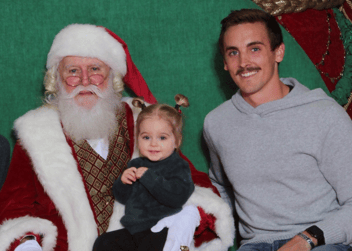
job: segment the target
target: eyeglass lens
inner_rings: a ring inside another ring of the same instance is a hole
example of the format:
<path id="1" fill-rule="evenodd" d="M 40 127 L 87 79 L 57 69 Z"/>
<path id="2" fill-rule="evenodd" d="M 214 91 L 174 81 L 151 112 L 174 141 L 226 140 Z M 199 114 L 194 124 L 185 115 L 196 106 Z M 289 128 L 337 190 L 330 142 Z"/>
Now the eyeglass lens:
<path id="1" fill-rule="evenodd" d="M 97 85 L 99 85 L 103 83 L 104 82 L 104 78 L 103 76 L 99 74 L 97 74 L 89 76 L 89 80 L 90 84 Z M 71 76 L 66 78 L 66 83 L 71 86 L 75 86 L 73 87 L 80 85 L 82 82 L 81 78 L 77 76 Z"/>

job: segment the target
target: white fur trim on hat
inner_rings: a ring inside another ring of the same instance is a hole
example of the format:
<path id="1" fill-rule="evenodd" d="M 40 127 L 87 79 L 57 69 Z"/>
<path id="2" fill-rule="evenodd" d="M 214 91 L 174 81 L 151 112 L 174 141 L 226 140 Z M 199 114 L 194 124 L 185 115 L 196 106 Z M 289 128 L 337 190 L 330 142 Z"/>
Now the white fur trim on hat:
<path id="1" fill-rule="evenodd" d="M 105 28 L 89 24 L 73 24 L 64 28 L 56 35 L 47 58 L 47 70 L 59 63 L 65 56 L 75 56 L 96 58 L 102 61 L 111 67 L 114 72 L 120 72 L 123 76 L 127 73 L 126 56 L 123 46 L 105 30 Z"/>

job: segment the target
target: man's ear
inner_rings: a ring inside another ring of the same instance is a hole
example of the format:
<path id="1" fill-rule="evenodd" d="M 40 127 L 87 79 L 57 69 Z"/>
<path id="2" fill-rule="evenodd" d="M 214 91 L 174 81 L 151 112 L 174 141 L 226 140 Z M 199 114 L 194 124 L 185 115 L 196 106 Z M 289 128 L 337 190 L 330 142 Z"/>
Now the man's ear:
<path id="1" fill-rule="evenodd" d="M 279 63 L 283 60 L 285 52 L 285 47 L 284 43 L 281 43 L 280 46 L 275 49 L 275 60 L 278 64 Z"/>

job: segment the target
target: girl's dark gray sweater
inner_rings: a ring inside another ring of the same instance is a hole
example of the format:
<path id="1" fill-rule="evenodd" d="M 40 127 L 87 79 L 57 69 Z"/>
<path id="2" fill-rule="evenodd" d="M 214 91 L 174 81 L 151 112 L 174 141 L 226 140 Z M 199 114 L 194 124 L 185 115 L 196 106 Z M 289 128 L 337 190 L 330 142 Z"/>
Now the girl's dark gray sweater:
<path id="1" fill-rule="evenodd" d="M 131 185 L 121 183 L 121 176 L 116 180 L 113 186 L 113 192 L 116 200 L 125 205 L 125 214 L 121 220 L 122 225 L 132 234 L 146 230 L 151 228 L 161 219 L 181 211 L 182 207 L 194 191 L 194 187 L 189 166 L 187 162 L 178 155 L 176 151 L 172 155 L 165 159 L 154 163 L 146 158 L 138 158 L 130 161 L 127 167 L 147 167 L 148 169 L 141 178 Z"/>

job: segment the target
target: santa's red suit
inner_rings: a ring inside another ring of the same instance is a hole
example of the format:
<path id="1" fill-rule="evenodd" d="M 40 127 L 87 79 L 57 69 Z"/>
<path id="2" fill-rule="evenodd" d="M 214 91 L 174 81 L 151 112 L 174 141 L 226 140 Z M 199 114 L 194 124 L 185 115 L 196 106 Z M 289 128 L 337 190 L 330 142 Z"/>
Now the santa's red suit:
<path id="1" fill-rule="evenodd" d="M 28 233 L 44 236 L 40 241 L 44 250 L 68 250 L 91 251 L 93 243 L 98 235 L 96 219 L 92 204 L 88 195 L 81 170 L 69 139 L 65 137 L 57 110 L 48 107 L 43 107 L 30 111 L 15 122 L 15 130 L 19 140 L 15 147 L 12 160 L 6 181 L 0 192 L 0 246 L 2 250 L 12 249 L 17 245 L 20 238 Z M 201 214 L 202 220 L 195 237 L 196 248 L 192 242 L 191 250 L 227 250 L 233 241 L 234 235 L 233 221 L 230 210 L 224 203 L 220 197 L 213 192 L 212 188 L 207 188 L 203 186 L 211 186 L 207 179 L 207 175 L 198 171 L 191 165 L 192 174 L 196 185 L 195 191 L 187 203 L 198 206 L 201 213 L 204 209 L 205 214 Z M 119 220 L 124 213 L 124 207 L 115 201 L 114 211 L 111 217 L 108 231 L 122 228 Z M 127 105 L 127 117 L 129 132 L 133 136 L 133 115 Z"/>

